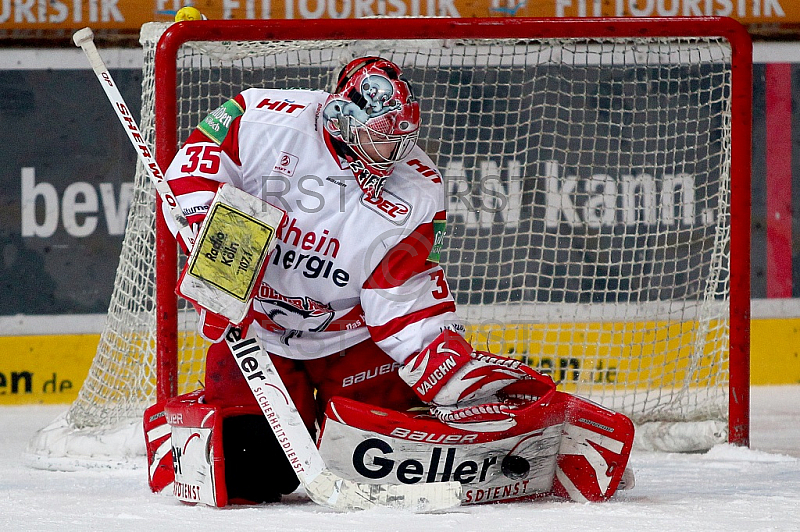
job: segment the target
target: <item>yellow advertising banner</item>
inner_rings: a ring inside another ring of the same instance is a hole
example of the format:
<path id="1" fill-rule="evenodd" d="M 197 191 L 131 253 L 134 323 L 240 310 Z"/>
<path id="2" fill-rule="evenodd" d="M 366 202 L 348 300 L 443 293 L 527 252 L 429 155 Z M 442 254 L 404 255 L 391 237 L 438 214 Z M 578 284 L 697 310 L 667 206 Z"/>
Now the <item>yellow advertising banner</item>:
<path id="1" fill-rule="evenodd" d="M 0 405 L 33 403 L 60 404 L 70 403 L 75 399 L 87 375 L 99 341 L 99 334 L 70 335 L 0 336 Z"/>
<path id="2" fill-rule="evenodd" d="M 695 323 L 668 324 L 646 323 L 526 324 L 509 325 L 504 332 L 490 326 L 470 327 L 467 337 L 478 348 L 519 359 L 560 381 L 562 390 L 574 392 L 580 382 L 583 390 L 601 388 L 625 388 L 628 380 L 656 377 L 661 386 L 670 387 L 686 380 L 691 348 L 686 342 L 687 335 L 676 335 L 676 328 L 692 331 Z M 67 404 L 75 400 L 92 363 L 100 334 L 4 336 L 0 334 L 0 405 L 40 403 Z M 800 364 L 797 347 L 800 343 L 800 318 L 787 319 L 756 319 L 751 322 L 751 385 L 780 385 L 800 383 Z M 203 355 L 183 360 L 178 385 L 179 393 L 185 393 L 199 387 L 204 366 Z M 181 332 L 178 344 L 202 345 L 193 332 Z M 692 380 L 698 385 L 707 383 L 708 373 L 698 371 Z M 652 347 L 636 348 L 632 345 L 644 343 Z"/>
<path id="3" fill-rule="evenodd" d="M 680 387 L 687 383 L 701 387 L 715 386 L 726 363 L 715 358 L 727 348 L 727 338 L 722 336 L 723 328 L 716 322 L 710 323 L 702 343 L 705 347 L 700 361 L 695 353 L 696 335 L 702 329 L 695 321 L 681 322 L 627 322 L 524 324 L 507 324 L 501 329 L 495 326 L 468 328 L 468 340 L 474 346 L 523 361 L 538 371 L 551 375 L 564 391 L 575 392 L 575 385 L 590 386 L 604 386 L 623 389 L 635 383 L 657 382 L 667 388 Z M 721 363 L 722 367 L 713 372 L 708 369 Z"/>
<path id="4" fill-rule="evenodd" d="M 153 21 L 172 21 L 176 11 L 185 5 L 195 5 L 208 19 L 296 19 L 386 17 L 582 17 L 675 17 L 728 16 L 752 27 L 770 28 L 800 24 L 800 2 L 793 0 L 193 0 L 152 0 L 148 2 L 137 0 L 0 0 L 0 35 L 7 37 L 33 30 L 76 30 L 86 26 L 99 30 L 137 31 L 143 23 Z"/>

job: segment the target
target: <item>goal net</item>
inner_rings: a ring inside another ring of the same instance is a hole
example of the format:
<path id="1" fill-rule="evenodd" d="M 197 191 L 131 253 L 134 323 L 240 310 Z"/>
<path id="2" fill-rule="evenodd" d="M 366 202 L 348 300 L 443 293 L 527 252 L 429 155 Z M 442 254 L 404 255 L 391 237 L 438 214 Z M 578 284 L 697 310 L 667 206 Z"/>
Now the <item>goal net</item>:
<path id="1" fill-rule="evenodd" d="M 141 35 L 145 61 L 140 126 L 163 167 L 204 116 L 248 86 L 329 90 L 339 69 L 356 56 L 379 55 L 399 64 L 417 92 L 424 118 L 419 142 L 445 175 L 448 228 L 441 259 L 473 346 L 520 359 L 552 376 L 563 390 L 581 395 L 629 416 L 636 422 L 639 447 L 685 451 L 706 449 L 719 442 L 747 443 L 749 318 L 749 191 L 750 41 L 741 27 L 729 20 L 509 20 L 386 19 L 346 21 L 207 21 L 176 25 L 146 24 Z M 171 237 L 155 230 L 155 194 L 140 167 L 106 326 L 93 365 L 78 397 L 65 416 L 38 434 L 28 454 L 38 464 L 91 462 L 106 452 L 86 443 L 88 438 L 109 440 L 130 455 L 143 449 L 135 433 L 145 407 L 162 397 L 201 387 L 205 346 L 194 332 L 195 312 L 175 300 L 174 285 L 180 261 Z"/>

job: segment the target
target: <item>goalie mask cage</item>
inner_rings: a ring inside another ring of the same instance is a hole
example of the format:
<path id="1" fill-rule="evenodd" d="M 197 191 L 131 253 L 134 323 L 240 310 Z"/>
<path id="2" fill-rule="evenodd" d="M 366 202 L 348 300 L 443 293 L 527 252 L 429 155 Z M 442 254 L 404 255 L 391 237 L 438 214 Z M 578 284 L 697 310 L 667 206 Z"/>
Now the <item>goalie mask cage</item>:
<path id="1" fill-rule="evenodd" d="M 751 42 L 741 25 L 729 19 L 385 19 L 380 20 L 216 21 L 144 25 L 141 39 L 145 55 L 141 126 L 163 169 L 195 126 L 221 103 L 249 86 L 330 90 L 341 67 L 356 56 L 380 55 L 400 64 L 420 99 L 423 123 L 419 142 L 446 176 L 448 227 L 441 258 L 472 345 L 523 360 L 554 377 L 561 389 L 582 395 L 633 418 L 639 446 L 667 450 L 700 450 L 725 441 L 748 445 L 749 379 L 749 226 Z M 140 167 L 106 326 L 92 367 L 76 401 L 64 416 L 38 434 L 28 450 L 33 463 L 61 465 L 92 461 L 90 439 L 108 439 L 119 448 L 119 428 L 139 424 L 143 409 L 156 400 L 201 387 L 205 346 L 194 333 L 194 311 L 177 302 L 174 292 L 180 262 L 174 241 L 154 214 L 155 194 Z"/>

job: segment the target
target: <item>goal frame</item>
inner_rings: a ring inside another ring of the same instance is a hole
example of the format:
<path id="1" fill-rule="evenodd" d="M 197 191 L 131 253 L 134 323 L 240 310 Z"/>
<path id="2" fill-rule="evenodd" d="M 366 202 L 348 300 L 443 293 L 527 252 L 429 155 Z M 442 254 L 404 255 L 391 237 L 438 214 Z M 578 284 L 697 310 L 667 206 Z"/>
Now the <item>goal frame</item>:
<path id="1" fill-rule="evenodd" d="M 178 52 L 183 43 L 191 41 L 231 41 L 231 34 L 244 41 L 334 40 L 341 39 L 373 40 L 410 39 L 498 39 L 644 37 L 718 37 L 727 40 L 731 47 L 731 218 L 729 321 L 729 443 L 749 447 L 750 322 L 750 215 L 752 80 L 752 44 L 746 29 L 733 19 L 721 17 L 698 17 L 694 18 L 543 18 L 489 18 L 457 19 L 453 18 L 381 19 L 315 20 L 231 20 L 181 22 L 169 27 L 160 40 L 155 53 L 155 103 L 156 159 L 161 169 L 168 166 L 178 149 L 176 91 Z M 178 300 L 174 290 L 177 281 L 178 259 L 176 242 L 167 228 L 157 199 L 156 233 L 157 319 L 157 396 L 160 401 L 178 394 Z"/>

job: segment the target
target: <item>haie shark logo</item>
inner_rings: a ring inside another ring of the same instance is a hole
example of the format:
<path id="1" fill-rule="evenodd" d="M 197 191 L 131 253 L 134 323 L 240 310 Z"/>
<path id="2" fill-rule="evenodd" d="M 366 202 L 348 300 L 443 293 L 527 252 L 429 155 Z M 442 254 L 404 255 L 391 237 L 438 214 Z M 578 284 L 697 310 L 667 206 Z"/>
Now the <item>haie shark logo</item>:
<path id="1" fill-rule="evenodd" d="M 261 305 L 263 313 L 275 324 L 286 330 L 297 329 L 308 330 L 312 332 L 320 332 L 326 330 L 334 319 L 336 313 L 329 304 L 323 303 L 306 296 L 299 297 L 287 296 L 281 294 L 263 282 L 255 299 Z"/>

